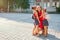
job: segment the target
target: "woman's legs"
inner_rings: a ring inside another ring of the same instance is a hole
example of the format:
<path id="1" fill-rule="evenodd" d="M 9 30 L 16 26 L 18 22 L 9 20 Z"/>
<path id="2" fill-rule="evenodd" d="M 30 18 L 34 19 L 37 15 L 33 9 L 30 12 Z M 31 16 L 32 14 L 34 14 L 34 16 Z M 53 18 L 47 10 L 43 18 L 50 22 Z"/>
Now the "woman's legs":
<path id="1" fill-rule="evenodd" d="M 38 34 L 42 34 L 43 30 L 40 28 L 39 27 Z"/>
<path id="2" fill-rule="evenodd" d="M 43 22 L 44 21 L 40 20 L 39 29 L 39 34 L 42 34 L 43 32 Z"/>

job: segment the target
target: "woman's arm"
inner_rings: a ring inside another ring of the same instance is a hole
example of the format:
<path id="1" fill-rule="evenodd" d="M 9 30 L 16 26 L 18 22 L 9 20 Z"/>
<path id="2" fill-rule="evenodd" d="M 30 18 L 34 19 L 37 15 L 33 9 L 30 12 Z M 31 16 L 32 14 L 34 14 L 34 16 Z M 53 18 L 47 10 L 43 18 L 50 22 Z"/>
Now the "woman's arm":
<path id="1" fill-rule="evenodd" d="M 40 17 L 40 18 L 45 16 L 45 13 L 42 9 L 42 13 Z"/>

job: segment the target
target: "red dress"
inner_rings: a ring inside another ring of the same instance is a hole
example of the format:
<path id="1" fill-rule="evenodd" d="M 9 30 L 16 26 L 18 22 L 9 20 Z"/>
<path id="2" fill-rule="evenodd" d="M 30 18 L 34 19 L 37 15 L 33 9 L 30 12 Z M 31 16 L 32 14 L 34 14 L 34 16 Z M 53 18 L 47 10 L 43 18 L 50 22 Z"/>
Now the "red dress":
<path id="1" fill-rule="evenodd" d="M 38 15 L 40 21 L 39 28 L 43 29 L 44 28 L 43 25 L 43 17 L 40 18 L 41 14 L 42 16 L 42 11 L 40 11 L 39 10 Z"/>

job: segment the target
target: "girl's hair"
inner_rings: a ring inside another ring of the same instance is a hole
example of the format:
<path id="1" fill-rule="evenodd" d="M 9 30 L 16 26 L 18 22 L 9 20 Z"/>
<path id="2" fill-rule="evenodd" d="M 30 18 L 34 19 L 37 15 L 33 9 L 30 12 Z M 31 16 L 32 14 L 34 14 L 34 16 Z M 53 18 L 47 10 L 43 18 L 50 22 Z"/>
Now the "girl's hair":
<path id="1" fill-rule="evenodd" d="M 44 9 L 44 12 L 46 12 L 46 9 Z"/>
<path id="2" fill-rule="evenodd" d="M 37 9 L 35 8 L 37 7 L 32 7 L 33 10 Z"/>

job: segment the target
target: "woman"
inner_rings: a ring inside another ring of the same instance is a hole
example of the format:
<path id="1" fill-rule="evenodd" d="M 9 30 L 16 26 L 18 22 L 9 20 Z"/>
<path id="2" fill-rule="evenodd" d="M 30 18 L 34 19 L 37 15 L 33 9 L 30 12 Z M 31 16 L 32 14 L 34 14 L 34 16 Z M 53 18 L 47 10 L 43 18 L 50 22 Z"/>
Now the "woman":
<path id="1" fill-rule="evenodd" d="M 45 35 L 43 36 L 47 36 L 48 32 L 48 22 L 46 18 L 46 10 L 43 9 L 39 6 L 37 6 L 37 9 L 40 22 L 39 27 L 39 33 L 43 34 L 42 33 Z"/>
<path id="2" fill-rule="evenodd" d="M 33 12 L 33 16 L 32 17 L 34 20 L 34 26 L 33 31 L 33 35 L 38 35 L 38 27 L 40 22 L 38 16 L 38 14 L 36 10 L 36 7 L 32 7 Z"/>
<path id="3" fill-rule="evenodd" d="M 38 6 L 37 7 L 38 15 L 40 23 L 39 26 L 39 34 L 42 34 L 43 32 L 43 27 L 44 29 L 43 24 L 43 20 L 42 11 L 42 7 Z"/>

